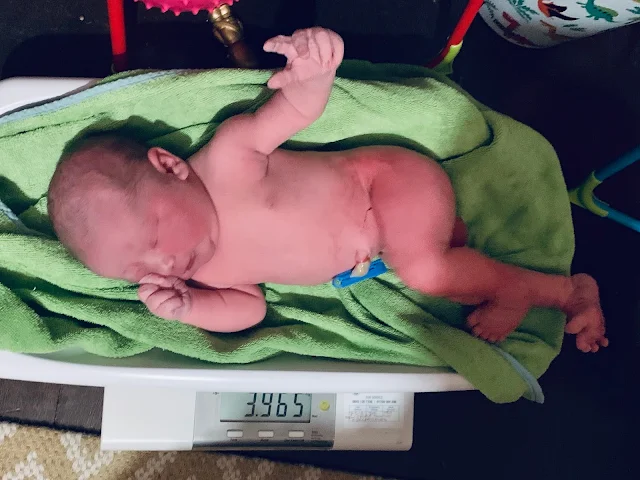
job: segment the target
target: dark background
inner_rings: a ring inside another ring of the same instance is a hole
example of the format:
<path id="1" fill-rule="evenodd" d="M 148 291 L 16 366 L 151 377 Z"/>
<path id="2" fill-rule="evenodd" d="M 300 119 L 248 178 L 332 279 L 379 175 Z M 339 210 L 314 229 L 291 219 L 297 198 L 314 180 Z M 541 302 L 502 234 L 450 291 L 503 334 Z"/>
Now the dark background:
<path id="1" fill-rule="evenodd" d="M 637 402 L 633 396 L 639 346 L 639 234 L 576 208 L 574 212 L 577 249 L 573 270 L 592 274 L 600 281 L 603 306 L 607 318 L 611 347 L 593 356 L 579 353 L 570 337 L 561 354 L 541 380 L 547 401 L 541 406 L 523 400 L 510 405 L 494 405 L 477 392 L 417 394 L 414 448 L 407 453 L 285 452 L 265 454 L 273 458 L 371 474 L 413 479 L 480 478 L 613 479 L 638 478 L 635 468 L 639 444 Z M 569 187 L 578 184 L 590 171 L 604 165 L 640 143 L 640 24 L 542 51 L 524 50 L 497 37 L 478 17 L 455 64 L 454 79 L 479 100 L 539 130 L 556 146 Z M 256 46 L 272 34 L 289 33 L 296 28 L 318 24 L 338 30 L 346 40 L 346 57 L 382 62 L 426 63 L 439 50 L 463 6 L 463 1 L 375 0 L 260 1 L 242 0 L 234 10 L 245 23 L 248 41 Z M 28 2 L 0 0 L 0 65 L 3 78 L 22 75 L 99 77 L 109 74 L 111 65 L 104 0 L 35 0 Z M 161 68 L 228 66 L 224 49 L 213 39 L 205 16 L 163 14 L 134 7 L 137 14 L 136 27 L 129 30 L 132 67 Z M 98 432 L 100 424 L 102 393 L 100 389 L 0 381 L 0 418 Z M 599 188 L 600 197 L 640 219 L 639 162 Z M 275 58 L 262 58 L 265 66 L 276 65 Z"/>

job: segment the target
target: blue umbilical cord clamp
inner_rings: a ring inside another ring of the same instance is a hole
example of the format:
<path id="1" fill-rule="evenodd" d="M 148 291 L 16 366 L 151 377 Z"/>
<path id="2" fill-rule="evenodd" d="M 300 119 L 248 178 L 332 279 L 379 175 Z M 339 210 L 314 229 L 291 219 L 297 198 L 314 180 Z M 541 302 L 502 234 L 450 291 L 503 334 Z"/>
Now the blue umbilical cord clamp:
<path id="1" fill-rule="evenodd" d="M 337 288 L 345 288 L 357 283 L 383 274 L 389 270 L 381 259 L 377 259 L 372 261 L 366 274 L 358 277 L 352 275 L 353 270 L 349 270 L 341 273 L 335 276 L 332 281 L 332 285 Z"/>

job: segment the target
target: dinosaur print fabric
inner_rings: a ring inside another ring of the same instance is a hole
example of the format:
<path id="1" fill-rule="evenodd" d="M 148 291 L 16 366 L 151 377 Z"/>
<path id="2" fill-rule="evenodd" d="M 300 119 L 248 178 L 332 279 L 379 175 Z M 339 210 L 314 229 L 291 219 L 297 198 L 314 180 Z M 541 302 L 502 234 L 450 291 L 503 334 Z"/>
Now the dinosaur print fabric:
<path id="1" fill-rule="evenodd" d="M 610 29 L 624 26 L 640 21 L 640 0 L 486 0 L 480 12 L 481 16 L 492 29 L 508 40 L 521 46 L 533 48 L 548 47 L 572 40 L 593 35 Z"/>

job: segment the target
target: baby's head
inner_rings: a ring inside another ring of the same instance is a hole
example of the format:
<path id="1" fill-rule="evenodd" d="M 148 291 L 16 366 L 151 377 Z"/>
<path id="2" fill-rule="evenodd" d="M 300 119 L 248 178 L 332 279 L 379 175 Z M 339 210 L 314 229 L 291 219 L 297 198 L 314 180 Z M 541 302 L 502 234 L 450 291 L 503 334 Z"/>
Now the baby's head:
<path id="1" fill-rule="evenodd" d="M 137 282 L 146 275 L 152 273 L 177 276 L 186 279 L 211 259 L 217 239 L 217 220 L 214 207 L 206 188 L 188 164 L 178 157 L 159 147 L 149 148 L 128 138 L 112 135 L 100 135 L 85 139 L 73 150 L 62 157 L 50 183 L 48 201 L 49 214 L 57 236 L 70 252 L 90 269 L 99 275 Z"/>

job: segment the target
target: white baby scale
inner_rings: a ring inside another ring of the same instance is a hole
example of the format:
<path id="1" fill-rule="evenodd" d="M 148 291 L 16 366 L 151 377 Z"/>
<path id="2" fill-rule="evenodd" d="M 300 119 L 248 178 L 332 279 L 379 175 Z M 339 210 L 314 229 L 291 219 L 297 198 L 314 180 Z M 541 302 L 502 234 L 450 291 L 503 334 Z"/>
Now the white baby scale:
<path id="1" fill-rule="evenodd" d="M 215 365 L 156 350 L 127 359 L 108 359 L 73 350 L 45 355 L 24 355 L 0 351 L 0 378 L 40 382 L 105 387 L 102 427 L 102 449 L 109 450 L 273 449 L 408 450 L 412 446 L 414 393 L 468 390 L 475 388 L 462 377 L 446 369 L 358 363 L 288 355 L 248 365 Z M 0 115 L 24 105 L 43 101 L 88 86 L 92 79 L 50 78 L 13 78 L 0 82 Z"/>

